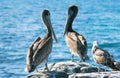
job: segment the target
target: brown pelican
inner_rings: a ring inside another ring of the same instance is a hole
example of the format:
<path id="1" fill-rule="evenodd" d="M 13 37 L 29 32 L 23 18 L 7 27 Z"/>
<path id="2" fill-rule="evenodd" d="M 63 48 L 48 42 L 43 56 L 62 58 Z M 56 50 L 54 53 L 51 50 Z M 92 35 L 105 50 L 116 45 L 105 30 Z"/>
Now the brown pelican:
<path id="1" fill-rule="evenodd" d="M 50 14 L 48 10 L 43 10 L 42 14 L 42 18 L 43 22 L 45 25 L 47 29 L 47 32 L 44 38 L 42 40 L 39 36 L 30 47 L 28 50 L 28 53 L 26 59 L 26 66 L 25 70 L 26 72 L 30 72 L 34 71 L 37 66 L 43 62 L 46 61 L 45 65 L 47 70 L 48 70 L 47 63 L 48 57 L 51 52 L 52 48 L 53 40 L 52 35 L 52 33 L 57 43 L 57 39 L 53 30 L 50 19 Z"/>
<path id="2" fill-rule="evenodd" d="M 109 52 L 98 47 L 98 45 L 97 41 L 94 41 L 93 44 L 91 53 L 92 53 L 94 61 L 98 64 L 98 73 L 100 73 L 100 64 L 107 66 L 112 66 L 113 64 L 114 59 L 113 56 L 108 53 Z M 106 72 L 106 69 L 105 70 Z"/>
<path id="3" fill-rule="evenodd" d="M 78 7 L 73 5 L 74 6 L 70 6 L 68 10 L 68 16 L 66 25 L 64 33 L 63 37 L 64 36 L 66 35 L 66 38 L 65 38 L 67 45 L 71 52 L 72 57 L 72 61 L 74 61 L 74 55 L 78 56 L 81 60 L 82 61 L 88 60 L 89 58 L 87 55 L 87 48 L 88 50 L 87 46 L 87 42 L 85 38 L 84 39 L 83 35 L 80 34 L 73 30 L 72 27 L 73 20 L 74 20 L 78 12 Z"/>

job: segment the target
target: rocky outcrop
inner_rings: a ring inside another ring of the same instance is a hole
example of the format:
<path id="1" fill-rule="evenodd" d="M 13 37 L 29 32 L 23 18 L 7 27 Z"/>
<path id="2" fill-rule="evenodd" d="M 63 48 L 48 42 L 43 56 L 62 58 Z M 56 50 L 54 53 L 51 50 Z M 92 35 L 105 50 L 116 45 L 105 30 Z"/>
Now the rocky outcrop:
<path id="1" fill-rule="evenodd" d="M 97 73 L 98 69 L 95 67 L 87 63 L 81 62 L 57 62 L 59 63 L 55 63 L 48 66 L 50 71 L 46 71 L 45 68 L 41 68 L 34 74 L 27 76 L 27 78 L 99 78 L 97 77 L 101 78 L 105 78 L 114 77 L 112 78 L 120 77 L 120 72 L 116 71 L 118 72 L 113 71 L 115 72 L 108 72 L 104 73 L 104 71 L 103 73 L 104 69 L 99 70 L 103 72 L 99 74 Z"/>
<path id="2" fill-rule="evenodd" d="M 120 72 L 116 71 L 112 72 L 105 72 L 107 73 L 103 72 L 99 73 L 101 74 L 97 73 L 83 73 L 85 74 L 81 73 L 77 73 L 76 75 L 76 73 L 71 75 L 70 74 L 68 78 L 120 78 Z"/>

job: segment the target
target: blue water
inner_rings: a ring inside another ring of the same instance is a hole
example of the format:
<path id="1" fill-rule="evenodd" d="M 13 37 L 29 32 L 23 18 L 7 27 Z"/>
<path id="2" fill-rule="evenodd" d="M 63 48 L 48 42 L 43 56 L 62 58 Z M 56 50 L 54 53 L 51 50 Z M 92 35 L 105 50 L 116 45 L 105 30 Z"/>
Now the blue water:
<path id="1" fill-rule="evenodd" d="M 49 57 L 49 63 L 51 63 L 63 61 L 67 61 L 71 59 L 71 56 L 69 50 L 66 45 L 65 41 L 63 37 L 63 32 L 66 20 L 68 6 L 75 4 L 79 7 L 79 12 L 73 24 L 73 26 L 74 30 L 84 35 L 88 43 L 88 54 L 90 58 L 89 63 L 94 64 L 90 51 L 91 51 L 92 43 L 95 39 L 96 40 L 98 41 L 100 45 L 99 46 L 104 49 L 109 51 L 109 53 L 113 54 L 116 60 L 120 62 L 120 0 L 0 0 L 0 78 L 22 78 L 29 74 L 24 72 L 24 70 L 26 59 L 27 52 L 28 48 L 31 44 L 38 36 L 43 37 L 44 37 L 45 33 L 46 33 L 46 29 L 43 24 L 41 18 L 41 12 L 43 9 L 47 9 L 50 11 L 51 15 L 51 19 L 54 30 L 57 36 L 59 42 L 57 43 L 54 42 L 54 44 L 52 52 Z M 75 57 L 76 61 L 80 61 L 78 57 Z"/>

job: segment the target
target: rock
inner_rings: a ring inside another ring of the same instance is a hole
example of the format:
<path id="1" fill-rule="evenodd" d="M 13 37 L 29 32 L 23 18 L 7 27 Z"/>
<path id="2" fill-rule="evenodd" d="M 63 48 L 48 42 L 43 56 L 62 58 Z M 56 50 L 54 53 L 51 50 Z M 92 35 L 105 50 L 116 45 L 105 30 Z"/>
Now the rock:
<path id="1" fill-rule="evenodd" d="M 53 78 L 68 78 L 68 75 L 64 72 L 55 72 L 55 77 Z"/>
<path id="2" fill-rule="evenodd" d="M 68 78 L 120 78 L 120 72 L 116 71 L 112 72 L 107 72 L 106 73 L 104 72 L 99 73 L 101 74 L 97 73 L 78 73 L 70 75 L 69 76 Z"/>
<path id="3" fill-rule="evenodd" d="M 40 68 L 37 73 L 33 74 L 29 76 L 26 77 L 29 78 L 92 78 L 101 77 L 99 78 L 103 77 L 101 78 L 105 77 L 104 78 L 112 77 L 116 76 L 115 77 L 119 75 L 115 75 L 119 73 L 117 72 L 107 72 L 107 74 L 101 73 L 102 74 L 95 73 L 99 70 L 97 68 L 87 63 L 83 62 L 57 62 L 59 63 L 49 64 L 48 67 L 50 71 L 46 71 L 44 68 Z M 101 69 L 101 71 L 104 71 L 104 69 Z M 109 75 L 110 73 L 110 77 Z"/>
<path id="4" fill-rule="evenodd" d="M 53 75 L 51 73 L 47 72 L 40 72 L 42 73 L 38 73 L 25 77 L 28 78 L 53 78 Z"/>
<path id="5" fill-rule="evenodd" d="M 28 78 L 68 78 L 68 75 L 64 72 L 60 71 L 62 72 L 51 71 L 49 72 L 45 71 L 47 72 L 41 72 L 25 77 Z"/>
<path id="6" fill-rule="evenodd" d="M 80 69 L 82 73 L 86 73 L 97 72 L 99 70 L 95 67 L 85 66 L 87 67 L 83 67 Z"/>
<path id="7" fill-rule="evenodd" d="M 80 68 L 83 66 L 87 66 L 87 64 L 80 63 L 82 64 L 75 62 L 59 62 L 61 63 L 56 63 L 52 69 L 50 70 L 53 71 L 63 71 L 67 73 L 68 74 L 76 73 L 80 72 Z"/>

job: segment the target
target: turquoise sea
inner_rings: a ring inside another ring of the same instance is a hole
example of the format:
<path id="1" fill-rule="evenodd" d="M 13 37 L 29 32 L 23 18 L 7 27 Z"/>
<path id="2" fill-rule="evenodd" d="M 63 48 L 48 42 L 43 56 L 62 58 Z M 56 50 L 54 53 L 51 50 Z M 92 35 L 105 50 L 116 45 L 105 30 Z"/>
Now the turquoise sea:
<path id="1" fill-rule="evenodd" d="M 63 35 L 64 28 L 66 21 L 67 14 L 68 8 L 71 5 L 77 5 L 79 8 L 79 12 L 73 24 L 73 29 L 78 32 L 82 34 L 86 39 L 88 43 L 88 54 L 90 58 L 89 62 L 88 60 L 87 62 L 96 66 L 98 65 L 94 63 L 94 62 L 91 55 L 91 49 L 93 41 L 96 40 L 99 42 L 99 47 L 100 47 L 108 51 L 109 51 L 109 53 L 114 55 L 115 60 L 120 61 L 120 0 L 0 0 L 0 78 L 23 78 L 29 74 L 25 72 L 24 71 L 26 61 L 26 57 L 28 48 L 35 39 L 39 36 L 43 38 L 46 33 L 46 29 L 42 22 L 41 17 L 41 12 L 43 9 L 47 9 L 50 11 L 51 15 L 51 21 L 55 32 L 58 39 L 58 43 L 54 43 L 53 47 L 52 52 L 49 57 L 48 63 L 50 64 L 51 63 L 65 61 L 70 61 L 71 59 L 71 55 L 67 46 L 66 45 Z M 79 61 L 79 57 L 75 57 L 75 61 Z"/>

